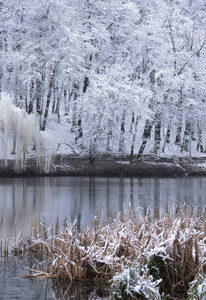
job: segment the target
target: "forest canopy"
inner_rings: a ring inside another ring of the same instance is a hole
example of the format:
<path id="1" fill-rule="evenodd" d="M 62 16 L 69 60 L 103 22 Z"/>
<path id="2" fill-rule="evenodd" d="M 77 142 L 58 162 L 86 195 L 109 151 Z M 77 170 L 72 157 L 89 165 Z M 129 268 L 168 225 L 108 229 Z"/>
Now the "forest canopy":
<path id="1" fill-rule="evenodd" d="M 146 153 L 162 155 L 195 155 L 205 152 L 206 140 L 206 82 L 205 78 L 206 62 L 206 5 L 204 0 L 153 0 L 80 0 L 12 0 L 8 1 L 0 1 L 0 95 L 9 94 L 15 106 L 25 111 L 28 115 L 33 114 L 37 115 L 40 130 L 53 134 L 50 125 L 54 123 L 53 138 L 63 136 L 58 145 L 58 149 L 64 144 L 77 153 L 89 154 L 92 160 L 97 153 L 139 157 Z"/>

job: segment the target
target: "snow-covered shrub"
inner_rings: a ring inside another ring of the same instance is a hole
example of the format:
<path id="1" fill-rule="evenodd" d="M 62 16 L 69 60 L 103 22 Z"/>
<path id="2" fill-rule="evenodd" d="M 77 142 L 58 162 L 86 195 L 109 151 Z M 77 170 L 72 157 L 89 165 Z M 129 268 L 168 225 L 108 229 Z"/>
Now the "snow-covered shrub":
<path id="1" fill-rule="evenodd" d="M 152 249 L 149 253 L 147 257 L 148 262 L 147 265 L 150 273 L 153 277 L 154 281 L 155 280 L 163 279 L 159 287 L 161 293 L 163 291 L 168 293 L 170 292 L 171 284 L 171 279 L 169 275 L 168 277 L 168 270 L 169 268 L 171 275 L 173 272 L 173 259 L 171 258 L 171 254 L 169 254 L 170 250 L 166 247 L 159 247 Z"/>
<path id="2" fill-rule="evenodd" d="M 136 299 L 140 298 L 147 299 L 161 299 L 161 295 L 160 295 L 158 286 L 162 279 L 156 280 L 155 281 L 152 275 L 148 276 L 148 270 L 146 266 L 139 268 L 139 265 L 134 265 L 127 268 L 121 273 L 115 276 L 114 275 L 112 289 L 113 290 L 112 295 L 114 299 Z"/>
<path id="3" fill-rule="evenodd" d="M 201 299 L 206 299 L 206 275 L 199 275 L 199 279 L 192 282 L 190 286 L 190 288 L 188 294 L 188 299 L 200 300 Z"/>

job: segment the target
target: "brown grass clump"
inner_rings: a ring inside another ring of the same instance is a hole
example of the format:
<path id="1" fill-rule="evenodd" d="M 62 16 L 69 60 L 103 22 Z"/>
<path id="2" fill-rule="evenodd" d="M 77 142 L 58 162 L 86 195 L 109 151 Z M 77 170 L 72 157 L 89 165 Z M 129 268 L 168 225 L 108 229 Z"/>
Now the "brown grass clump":
<path id="1" fill-rule="evenodd" d="M 118 215 L 116 219 L 111 223 L 103 226 L 99 224 L 97 218 L 94 219 L 94 226 L 92 230 L 85 228 L 83 232 L 79 232 L 76 221 L 70 226 L 67 225 L 63 228 L 56 228 L 53 224 L 47 229 L 42 222 L 37 222 L 36 218 L 31 219 L 31 227 L 29 241 L 27 247 L 23 247 L 21 235 L 18 237 L 13 249 L 14 253 L 19 253 L 27 249 L 41 258 L 45 263 L 45 269 L 42 271 L 34 271 L 30 276 L 42 276 L 61 279 L 77 280 L 82 281 L 86 280 L 99 281 L 110 281 L 116 273 L 121 272 L 133 262 L 138 262 L 138 266 L 145 264 L 149 267 L 147 276 L 152 275 L 154 279 L 163 279 L 160 285 L 160 291 L 177 298 L 185 297 L 189 288 L 189 284 L 205 269 L 206 247 L 206 230 L 205 214 L 199 211 L 198 216 L 194 216 L 193 209 L 189 207 L 184 207 L 177 212 L 173 210 L 166 213 L 163 217 L 159 218 L 159 212 L 156 212 L 153 222 L 149 209 L 145 216 L 141 216 L 140 211 L 125 210 L 122 216 Z"/>

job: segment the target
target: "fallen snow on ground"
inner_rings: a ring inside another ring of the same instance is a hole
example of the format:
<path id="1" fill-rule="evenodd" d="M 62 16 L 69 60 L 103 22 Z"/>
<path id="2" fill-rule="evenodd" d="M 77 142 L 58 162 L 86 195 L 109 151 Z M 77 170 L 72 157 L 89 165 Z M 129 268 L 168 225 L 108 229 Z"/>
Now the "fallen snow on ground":
<path id="1" fill-rule="evenodd" d="M 196 168 L 200 168 L 202 170 L 206 170 L 206 162 L 201 162 L 203 163 L 194 164 L 193 166 Z"/>
<path id="2" fill-rule="evenodd" d="M 130 164 L 130 162 L 128 161 L 117 161 L 117 163 L 122 164 Z"/>

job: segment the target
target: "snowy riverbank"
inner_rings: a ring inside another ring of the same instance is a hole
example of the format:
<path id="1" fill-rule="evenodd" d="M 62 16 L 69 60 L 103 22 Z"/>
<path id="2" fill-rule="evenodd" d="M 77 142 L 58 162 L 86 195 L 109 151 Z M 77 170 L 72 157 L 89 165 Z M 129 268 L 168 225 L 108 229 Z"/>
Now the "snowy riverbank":
<path id="1" fill-rule="evenodd" d="M 188 176 L 202 176 L 206 175 L 206 157 L 197 158 L 181 157 L 182 158 L 173 157 L 165 158 L 150 156 L 145 156 L 138 160 L 134 159 L 115 157 L 99 157 L 94 160 L 93 164 L 91 164 L 88 157 L 78 157 L 63 155 L 54 155 L 50 160 L 43 158 L 38 165 L 35 159 L 27 159 L 22 165 L 21 161 L 17 162 L 13 160 L 8 160 L 7 167 L 3 160 L 0 162 L 0 176 L 30 175 L 34 176 L 37 175 L 60 176 L 110 176 L 143 177 L 151 177 L 155 176 L 159 177 Z"/>

